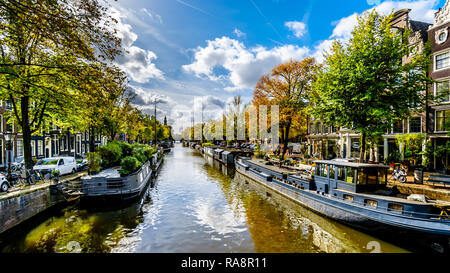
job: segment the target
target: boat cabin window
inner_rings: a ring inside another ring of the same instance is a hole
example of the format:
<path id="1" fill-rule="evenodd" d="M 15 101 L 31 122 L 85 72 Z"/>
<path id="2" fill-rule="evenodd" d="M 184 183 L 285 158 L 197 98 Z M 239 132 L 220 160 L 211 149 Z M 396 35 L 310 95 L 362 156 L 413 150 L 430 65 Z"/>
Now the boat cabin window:
<path id="1" fill-rule="evenodd" d="M 386 184 L 387 176 L 387 171 L 386 169 L 378 168 L 359 168 L 358 171 L 358 179 L 357 183 L 360 185 L 366 185 L 364 184 L 373 185 L 378 185 L 376 184 L 382 185 Z"/>
<path id="2" fill-rule="evenodd" d="M 378 184 L 386 184 L 387 180 L 387 169 L 379 169 L 378 172 Z"/>
<path id="3" fill-rule="evenodd" d="M 367 184 L 372 185 L 376 185 L 378 181 L 377 180 L 377 173 L 378 175 L 377 169 L 373 168 L 369 168 L 365 170 L 367 174 Z"/>
<path id="4" fill-rule="evenodd" d="M 357 174 L 357 184 L 361 185 L 365 185 L 367 180 L 367 176 L 365 172 L 364 173 L 364 169 L 360 168 L 359 167 Z"/>
<path id="5" fill-rule="evenodd" d="M 397 211 L 402 212 L 403 210 L 403 205 L 391 203 L 389 203 L 388 206 L 388 210 L 393 211 Z"/>
<path id="6" fill-rule="evenodd" d="M 376 208 L 378 204 L 378 202 L 374 200 L 369 199 L 365 199 L 364 202 L 366 206 L 374 207 Z"/>
<path id="7" fill-rule="evenodd" d="M 345 167 L 338 167 L 337 170 L 337 179 L 340 181 L 345 181 Z"/>
<path id="8" fill-rule="evenodd" d="M 322 177 L 327 177 L 328 173 L 327 174 L 328 170 L 328 165 L 321 164 L 317 164 L 316 167 L 316 175 Z"/>
<path id="9" fill-rule="evenodd" d="M 348 183 L 350 183 L 354 184 L 355 182 L 355 168 L 350 167 L 346 167 L 346 180 L 344 180 Z"/>
<path id="10" fill-rule="evenodd" d="M 328 165 L 329 170 L 329 174 L 331 175 L 329 175 L 330 179 L 335 179 L 335 166 L 333 165 Z"/>

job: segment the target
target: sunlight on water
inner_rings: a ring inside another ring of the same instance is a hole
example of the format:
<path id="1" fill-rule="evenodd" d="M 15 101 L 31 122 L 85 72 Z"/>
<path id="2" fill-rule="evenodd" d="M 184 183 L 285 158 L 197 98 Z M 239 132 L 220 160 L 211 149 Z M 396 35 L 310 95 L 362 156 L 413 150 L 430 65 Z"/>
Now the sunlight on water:
<path id="1" fill-rule="evenodd" d="M 0 246 L 1 252 L 160 252 L 199 252 L 228 253 L 232 252 L 297 253 L 315 253 L 319 252 L 332 253 L 370 252 L 369 246 L 374 243 L 380 246 L 382 252 L 405 252 L 405 250 L 320 216 L 277 194 L 267 195 L 267 189 L 254 183 L 249 183 L 246 178 L 230 169 L 215 162 L 210 158 L 202 157 L 192 150 L 177 145 L 167 156 L 159 175 L 151 184 L 141 200 L 125 207 L 96 210 L 89 208 L 68 207 L 62 210 L 20 234 L 15 235 L 14 239 Z"/>

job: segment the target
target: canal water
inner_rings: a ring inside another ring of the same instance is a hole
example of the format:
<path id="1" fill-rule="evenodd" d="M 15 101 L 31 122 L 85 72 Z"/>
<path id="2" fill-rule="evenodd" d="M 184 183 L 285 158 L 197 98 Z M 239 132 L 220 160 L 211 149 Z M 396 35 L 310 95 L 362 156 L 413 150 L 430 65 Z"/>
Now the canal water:
<path id="1" fill-rule="evenodd" d="M 36 252 L 96 252 L 195 253 L 252 253 L 256 252 L 271 253 L 303 253 L 382 252 L 389 253 L 406 252 L 406 250 L 318 215 L 292 202 L 253 183 L 249 183 L 240 175 L 189 148 L 184 148 L 178 144 L 167 156 L 158 177 L 154 179 L 141 199 L 124 207 L 96 208 L 85 208 L 75 205 L 53 212 L 44 219 L 10 236 L 7 241 L 0 242 L 0 252 L 7 253 Z"/>

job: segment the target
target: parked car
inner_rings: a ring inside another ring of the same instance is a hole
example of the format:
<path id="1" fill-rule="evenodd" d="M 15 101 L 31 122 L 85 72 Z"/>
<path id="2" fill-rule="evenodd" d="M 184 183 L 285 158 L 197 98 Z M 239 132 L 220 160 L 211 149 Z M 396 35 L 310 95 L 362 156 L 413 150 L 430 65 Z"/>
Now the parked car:
<path id="1" fill-rule="evenodd" d="M 77 164 L 74 158 L 72 157 L 53 157 L 51 158 L 44 158 L 39 160 L 33 168 L 33 170 L 35 170 L 41 172 L 41 174 L 45 175 L 47 174 L 51 174 L 54 169 L 59 171 L 60 175 L 65 175 L 71 173 L 75 173 L 77 169 Z"/>
<path id="2" fill-rule="evenodd" d="M 81 159 L 77 160 L 77 171 L 82 171 L 86 169 L 87 167 L 87 159 L 82 159 L 80 160 Z"/>
<path id="3" fill-rule="evenodd" d="M 10 186 L 10 184 L 6 178 L 7 177 L 3 174 L 0 174 L 0 191 L 3 192 L 7 192 Z"/>

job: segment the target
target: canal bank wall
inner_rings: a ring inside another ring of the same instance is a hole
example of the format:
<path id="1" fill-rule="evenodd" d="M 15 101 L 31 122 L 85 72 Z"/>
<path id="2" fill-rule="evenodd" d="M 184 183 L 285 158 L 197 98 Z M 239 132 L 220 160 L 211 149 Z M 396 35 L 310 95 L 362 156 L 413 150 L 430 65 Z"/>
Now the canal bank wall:
<path id="1" fill-rule="evenodd" d="M 35 185 L 25 189 L 5 194 L 0 196 L 0 235 L 7 231 L 36 216 L 50 209 L 55 206 L 66 202 L 65 197 L 61 194 L 53 194 L 51 188 L 51 183 L 49 182 L 39 185 Z M 81 173 L 61 180 L 61 182 L 66 182 L 78 179 L 86 173 Z"/>

